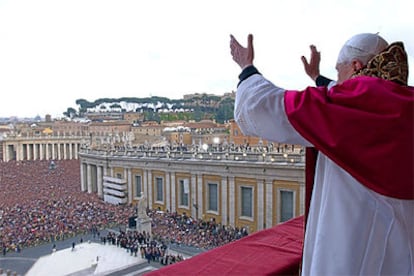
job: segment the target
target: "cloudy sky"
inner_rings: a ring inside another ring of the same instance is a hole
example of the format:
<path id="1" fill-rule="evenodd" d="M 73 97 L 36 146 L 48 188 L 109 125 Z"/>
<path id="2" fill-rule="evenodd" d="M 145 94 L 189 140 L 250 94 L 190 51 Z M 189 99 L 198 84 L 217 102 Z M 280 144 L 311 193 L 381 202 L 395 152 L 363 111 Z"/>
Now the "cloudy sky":
<path id="1" fill-rule="evenodd" d="M 256 55 L 255 64 L 265 76 L 280 86 L 291 89 L 301 89 L 313 83 L 305 75 L 300 59 L 301 55 L 309 56 L 309 44 L 315 44 L 322 53 L 321 71 L 329 77 L 336 78 L 334 67 L 339 49 L 348 38 L 357 33 L 368 32 L 378 32 L 389 42 L 399 40 L 404 42 L 409 56 L 410 67 L 414 71 L 414 21 L 412 0 L 340 0 L 257 0 L 253 1 L 237 0 L 211 0 L 207 1 L 187 0 L 153 0 L 149 1 L 97 0 L 9 0 L 0 0 L 0 117 L 16 116 L 23 117 L 49 114 L 58 118 L 69 107 L 77 108 L 75 101 L 81 98 L 90 101 L 105 97 L 109 98 L 162 96 L 177 100 L 190 93 L 209 93 L 219 95 L 236 89 L 237 79 L 240 70 L 230 57 L 229 35 L 233 34 L 244 44 L 249 33 L 253 33 Z M 413 85 L 414 77 L 410 76 L 409 84 Z"/>

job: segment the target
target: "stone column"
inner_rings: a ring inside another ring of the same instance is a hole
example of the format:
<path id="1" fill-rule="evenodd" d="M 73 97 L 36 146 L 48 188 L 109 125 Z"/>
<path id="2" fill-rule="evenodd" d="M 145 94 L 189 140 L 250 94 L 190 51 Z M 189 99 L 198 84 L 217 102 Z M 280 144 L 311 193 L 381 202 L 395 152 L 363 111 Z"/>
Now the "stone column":
<path id="1" fill-rule="evenodd" d="M 262 230 L 264 225 L 264 199 L 264 188 L 263 179 L 258 179 L 257 182 L 257 196 L 258 197 L 253 200 L 254 204 L 253 207 L 255 211 L 254 205 L 258 206 L 257 207 L 257 212 L 252 214 L 257 217 L 257 230 Z"/>
<path id="2" fill-rule="evenodd" d="M 52 152 L 51 151 L 52 155 L 51 158 L 52 160 L 56 160 L 57 159 L 56 156 L 56 150 L 55 146 L 56 147 L 55 143 L 52 142 L 51 146 Z"/>
<path id="3" fill-rule="evenodd" d="M 30 149 L 31 147 L 30 153 L 31 151 L 31 160 L 35 160 L 34 155 L 35 157 L 35 145 L 36 144 L 32 143 Z"/>
<path id="4" fill-rule="evenodd" d="M 62 156 L 61 151 L 61 145 L 59 142 L 57 145 L 58 156 L 58 160 L 61 160 L 62 157 L 61 154 Z"/>
<path id="5" fill-rule="evenodd" d="M 57 152 L 57 147 L 55 143 L 56 142 L 52 142 L 51 147 L 51 159 L 56 160 L 57 160 L 57 155 L 56 150 Z"/>
<path id="6" fill-rule="evenodd" d="M 84 192 L 87 190 L 85 180 L 85 167 L 84 163 L 81 163 L 80 166 L 80 170 L 81 186 L 81 191 Z"/>
<path id="7" fill-rule="evenodd" d="M 68 159 L 67 152 L 68 154 L 68 144 L 66 143 L 61 144 L 63 145 L 63 159 L 66 160 Z"/>
<path id="8" fill-rule="evenodd" d="M 132 175 L 131 168 L 127 168 L 126 170 L 125 168 L 125 175 L 127 178 L 128 195 L 128 203 L 132 203 L 133 198 L 133 194 L 132 179 Z"/>
<path id="9" fill-rule="evenodd" d="M 199 209 L 199 205 L 197 199 L 197 190 L 196 175 L 192 174 L 191 175 L 191 196 L 189 200 L 190 202 L 190 207 L 192 211 L 191 214 L 193 218 L 199 218 L 198 215 L 197 209 Z"/>
<path id="10" fill-rule="evenodd" d="M 33 160 L 37 160 L 38 156 L 37 148 L 38 144 L 34 143 L 33 146 Z"/>
<path id="11" fill-rule="evenodd" d="M 170 210 L 176 210 L 178 204 L 177 203 L 176 182 L 175 178 L 175 174 L 174 172 L 170 172 L 166 175 L 169 175 L 171 180 L 169 184 L 171 192 L 169 194 L 169 198 L 171 198 L 171 205 Z"/>
<path id="12" fill-rule="evenodd" d="M 147 170 L 147 175 L 148 173 L 147 180 L 147 184 L 146 182 L 148 197 L 148 203 L 150 207 L 151 209 L 153 204 L 153 199 L 152 192 L 153 194 L 152 185 L 152 174 L 151 170 Z"/>
<path id="13" fill-rule="evenodd" d="M 26 147 L 26 152 L 27 160 L 31 160 L 30 157 L 31 156 L 30 151 L 30 144 L 27 144 Z"/>
<path id="14" fill-rule="evenodd" d="M 92 193 L 93 192 L 92 181 L 91 165 L 89 164 L 87 164 L 87 185 L 88 193 Z"/>
<path id="15" fill-rule="evenodd" d="M 303 215 L 305 212 L 305 198 L 306 190 L 305 188 L 306 186 L 304 181 L 300 181 L 299 184 L 299 204 L 299 208 L 298 213 L 294 214 L 294 216 L 301 215 Z M 305 179 L 305 175 L 304 177 L 301 179 Z"/>
<path id="16" fill-rule="evenodd" d="M 69 143 L 69 158 L 67 158 L 71 160 L 74 159 L 73 156 L 73 143 Z"/>
<path id="17" fill-rule="evenodd" d="M 177 210 L 173 209 L 172 208 L 170 197 L 172 192 L 171 191 L 172 189 L 170 181 L 170 172 L 166 172 L 165 176 L 165 188 L 166 186 L 165 193 L 165 200 L 166 208 L 172 212 Z"/>
<path id="18" fill-rule="evenodd" d="M 44 148 L 45 144 L 42 143 L 39 145 L 40 149 L 39 147 L 40 155 L 40 160 L 43 160 L 44 158 Z"/>
<path id="19" fill-rule="evenodd" d="M 43 159 L 45 160 L 49 160 L 48 155 L 48 142 L 45 142 L 45 143 L 42 149 L 43 151 Z"/>
<path id="20" fill-rule="evenodd" d="M 229 212 L 228 210 L 229 216 L 229 223 L 231 226 L 235 226 L 235 214 L 236 214 L 235 210 L 236 206 L 235 201 L 235 181 L 234 176 L 229 176 L 229 202 L 228 207 L 229 205 Z"/>
<path id="21" fill-rule="evenodd" d="M 204 207 L 203 190 L 203 185 L 202 181 L 203 181 L 201 172 L 200 174 L 199 172 L 197 175 L 197 188 L 198 208 L 198 218 L 202 218 Z"/>
<path id="22" fill-rule="evenodd" d="M 222 176 L 221 185 L 221 208 L 222 222 L 220 222 L 224 225 L 227 225 L 228 223 L 228 213 L 227 209 L 228 203 L 227 197 L 228 199 L 227 188 L 227 176 Z"/>
<path id="23" fill-rule="evenodd" d="M 79 145 L 80 144 L 76 143 L 74 145 L 74 159 L 78 159 L 78 155 Z"/>
<path id="24" fill-rule="evenodd" d="M 45 160 L 49 160 L 49 144 L 47 141 L 44 148 L 44 156 Z"/>
<path id="25" fill-rule="evenodd" d="M 19 156 L 15 158 L 19 161 L 23 160 L 24 156 L 23 144 L 21 143 L 18 144 L 18 149 L 16 149 L 16 155 Z"/>
<path id="26" fill-rule="evenodd" d="M 142 192 L 143 192 L 145 197 L 148 199 L 149 199 L 148 189 L 148 185 L 147 170 L 145 169 L 143 170 L 142 181 Z"/>
<path id="27" fill-rule="evenodd" d="M 103 183 L 102 170 L 102 166 L 98 165 L 97 165 L 97 191 L 98 197 L 103 198 Z"/>
<path id="28" fill-rule="evenodd" d="M 273 225 L 273 184 L 271 180 L 266 180 L 266 184 L 265 182 L 266 188 L 265 194 L 266 196 L 266 210 L 265 214 L 266 220 L 266 228 L 271 228 Z"/>
<path id="29" fill-rule="evenodd" d="M 8 162 L 9 160 L 9 149 L 8 144 L 9 143 L 5 142 L 2 144 L 3 148 L 3 154 L 2 159 L 4 162 Z M 16 155 L 16 160 L 18 160 L 18 156 L 16 153 L 17 157 Z"/>
<path id="30" fill-rule="evenodd" d="M 3 148 L 3 156 L 1 156 L 3 161 L 6 162 L 10 161 L 10 155 L 9 146 L 7 142 L 5 142 L 1 145 Z M 16 159 L 17 161 L 19 157 L 18 156 L 18 152 L 16 149 Z"/>

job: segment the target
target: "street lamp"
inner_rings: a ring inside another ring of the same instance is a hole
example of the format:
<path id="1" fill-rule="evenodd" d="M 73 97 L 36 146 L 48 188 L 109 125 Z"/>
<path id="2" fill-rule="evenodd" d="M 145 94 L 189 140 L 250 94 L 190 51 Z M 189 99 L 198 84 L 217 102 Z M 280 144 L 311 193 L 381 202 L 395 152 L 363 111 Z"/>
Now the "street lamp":
<path id="1" fill-rule="evenodd" d="M 208 150 L 208 145 L 207 144 L 203 144 L 202 147 L 203 150 L 206 151 Z"/>

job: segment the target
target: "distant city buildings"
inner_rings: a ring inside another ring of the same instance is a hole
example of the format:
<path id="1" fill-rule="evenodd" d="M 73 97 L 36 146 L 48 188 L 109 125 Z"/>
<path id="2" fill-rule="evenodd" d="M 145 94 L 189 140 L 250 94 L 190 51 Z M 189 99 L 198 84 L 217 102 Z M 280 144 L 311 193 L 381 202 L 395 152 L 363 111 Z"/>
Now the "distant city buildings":
<path id="1" fill-rule="evenodd" d="M 214 149 L 231 145 L 251 147 L 262 146 L 281 151 L 287 147 L 295 147 L 291 145 L 276 145 L 258 137 L 252 137 L 243 135 L 235 122 L 231 120 L 223 124 L 217 123 L 212 120 L 202 120 L 197 122 L 180 120 L 172 121 L 163 121 L 159 123 L 155 121 L 142 121 L 141 114 L 128 112 L 126 117 L 122 116 L 116 120 L 53 120 L 38 122 L 19 122 L 0 125 L 0 156 L 3 161 L 16 160 L 34 160 L 67 159 L 78 158 L 78 152 L 81 147 L 113 149 L 119 147 L 131 148 L 136 147 L 175 147 L 180 146 L 184 147 L 195 146 L 201 147 L 205 144 Z"/>

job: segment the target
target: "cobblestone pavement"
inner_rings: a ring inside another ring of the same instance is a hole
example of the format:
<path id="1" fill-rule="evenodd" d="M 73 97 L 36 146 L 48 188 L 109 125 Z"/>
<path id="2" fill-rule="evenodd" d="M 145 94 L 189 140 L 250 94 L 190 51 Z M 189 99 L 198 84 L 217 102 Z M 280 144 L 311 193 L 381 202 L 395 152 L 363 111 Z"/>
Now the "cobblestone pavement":
<path id="1" fill-rule="evenodd" d="M 100 239 L 96 236 L 95 237 L 91 234 L 84 235 L 81 235 L 52 243 L 47 243 L 34 247 L 22 249 L 20 253 L 14 252 L 7 252 L 5 256 L 0 255 L 0 269 L 3 269 L 4 274 L 8 269 L 13 273 L 17 273 L 17 275 L 25 275 L 40 257 L 50 254 L 53 248 L 54 243 L 56 246 L 56 250 L 71 248 L 74 241 L 78 245 L 82 239 L 85 242 L 90 241 L 100 243 Z M 151 271 L 164 267 L 164 266 L 157 262 L 153 262 L 149 263 L 145 262 L 125 268 L 106 274 L 112 276 L 130 276 L 143 275 Z M 178 244 L 170 244 L 169 250 L 183 255 L 187 257 L 194 256 L 204 251 L 196 248 L 177 245 Z M 106 236 L 109 230 L 104 230 L 100 232 L 102 236 Z M 116 231 L 115 229 L 110 231 Z"/>
<path id="2" fill-rule="evenodd" d="M 1 254 L 0 259 L 0 267 L 4 272 L 8 270 L 15 272 L 19 275 L 25 275 L 29 271 L 31 267 L 39 258 L 52 252 L 53 243 L 46 243 L 35 247 L 23 248 L 20 253 L 16 252 L 7 252 L 6 255 Z M 77 245 L 82 238 L 84 242 L 85 241 L 89 241 L 100 242 L 97 236 L 93 237 L 90 233 L 86 235 L 80 235 L 60 241 L 55 241 L 56 249 L 58 250 L 72 247 L 71 246 L 74 241 Z M 106 235 L 107 229 L 100 232 L 102 235 Z"/>

